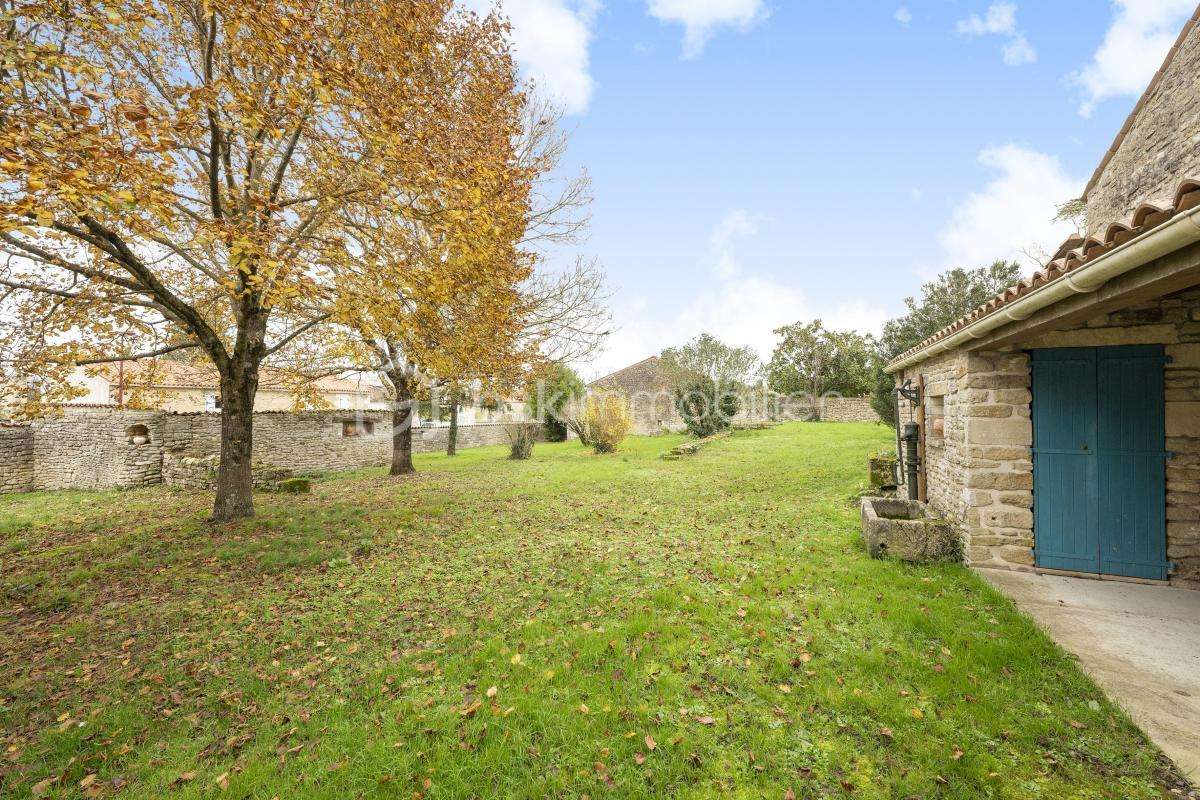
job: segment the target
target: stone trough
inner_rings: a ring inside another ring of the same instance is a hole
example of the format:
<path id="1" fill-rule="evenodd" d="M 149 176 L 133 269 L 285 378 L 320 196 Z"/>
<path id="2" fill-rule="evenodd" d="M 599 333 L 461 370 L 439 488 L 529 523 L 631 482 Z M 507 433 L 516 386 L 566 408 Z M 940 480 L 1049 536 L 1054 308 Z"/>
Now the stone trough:
<path id="1" fill-rule="evenodd" d="M 903 499 L 878 497 L 863 497 L 861 507 L 863 535 L 870 555 L 875 558 L 891 557 L 914 563 L 958 562 L 962 560 L 962 543 L 957 531 L 951 523 L 931 515 L 925 503 Z"/>

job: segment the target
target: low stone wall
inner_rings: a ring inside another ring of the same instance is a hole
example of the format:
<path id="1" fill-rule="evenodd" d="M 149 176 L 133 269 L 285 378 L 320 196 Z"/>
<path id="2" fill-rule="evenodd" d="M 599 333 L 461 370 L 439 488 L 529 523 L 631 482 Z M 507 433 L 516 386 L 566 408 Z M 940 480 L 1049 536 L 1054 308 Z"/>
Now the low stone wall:
<path id="1" fill-rule="evenodd" d="M 504 424 L 493 423 L 467 426 L 460 426 L 458 430 L 457 446 L 459 449 L 510 444 Z M 444 452 L 448 443 L 449 427 L 422 427 L 413 430 L 413 450 L 418 453 L 431 452 Z M 539 440 L 544 439 L 544 428 L 539 428 Z"/>
<path id="2" fill-rule="evenodd" d="M 826 422 L 879 422 L 880 418 L 873 408 L 869 397 L 827 397 L 820 400 L 820 420 Z"/>
<path id="3" fill-rule="evenodd" d="M 6 493 L 26 491 L 30 489 L 33 481 L 33 429 L 28 426 L 0 427 L 0 493 Z"/>
<path id="4" fill-rule="evenodd" d="M 48 489 L 114 489 L 163 483 L 185 488 L 210 487 L 221 445 L 219 413 L 179 413 L 76 406 L 63 408 L 58 415 L 21 426 L 0 427 L 0 493 Z M 312 412 L 262 412 L 254 415 L 254 460 L 261 467 L 304 473 L 344 470 L 390 463 L 392 444 L 391 411 L 316 411 Z M 504 424 L 460 425 L 457 440 L 459 449 L 509 444 Z M 448 427 L 413 428 L 413 450 L 417 453 L 444 451 L 448 443 Z"/>
<path id="5" fill-rule="evenodd" d="M 384 411 L 344 412 L 320 411 L 291 413 L 267 412 L 254 414 L 254 460 L 269 466 L 292 470 L 297 473 L 342 470 L 385 463 L 391 453 L 391 413 Z M 221 442 L 220 415 L 215 413 L 165 414 L 164 459 L 167 463 L 182 459 L 200 459 L 219 454 Z M 343 425 L 347 423 L 368 428 L 361 435 L 343 436 Z M 175 463 L 166 468 L 170 472 L 176 469 Z"/>
<path id="6" fill-rule="evenodd" d="M 148 485 L 161 482 L 163 427 L 165 413 L 152 411 L 132 411 L 102 408 L 78 408 L 66 407 L 58 416 L 31 422 L 34 444 L 33 487 L 37 489 L 100 489 Z"/>

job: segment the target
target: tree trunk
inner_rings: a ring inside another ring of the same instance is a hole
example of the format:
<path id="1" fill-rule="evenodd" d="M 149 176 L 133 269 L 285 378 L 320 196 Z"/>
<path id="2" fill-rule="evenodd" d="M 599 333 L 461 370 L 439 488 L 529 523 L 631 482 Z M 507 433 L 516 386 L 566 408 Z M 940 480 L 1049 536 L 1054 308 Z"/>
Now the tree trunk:
<path id="1" fill-rule="evenodd" d="M 412 459 L 412 444 L 413 404 L 411 388 L 406 375 L 391 376 L 396 393 L 396 398 L 392 416 L 393 432 L 393 443 L 390 475 L 395 476 L 413 474 L 415 470 Z"/>
<path id="2" fill-rule="evenodd" d="M 257 374 L 253 372 L 228 378 L 223 377 L 220 382 L 221 418 L 221 446 L 213 514 L 214 521 L 227 522 L 253 516 L 252 471 L 253 423 L 253 408 L 257 385 Z"/>
<path id="3" fill-rule="evenodd" d="M 448 433 L 447 456 L 455 456 L 457 447 L 458 423 L 458 417 L 459 405 L 457 401 L 452 398 L 450 406 L 450 425 Z"/>

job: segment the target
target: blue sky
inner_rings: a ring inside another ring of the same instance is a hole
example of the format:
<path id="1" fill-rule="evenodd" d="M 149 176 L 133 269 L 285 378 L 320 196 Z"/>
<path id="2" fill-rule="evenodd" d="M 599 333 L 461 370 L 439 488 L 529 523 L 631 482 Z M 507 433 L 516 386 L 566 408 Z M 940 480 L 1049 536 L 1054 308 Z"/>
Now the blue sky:
<path id="1" fill-rule="evenodd" d="M 563 102 L 572 139 L 567 168 L 588 168 L 594 182 L 593 226 L 587 242 L 549 255 L 550 264 L 563 263 L 576 252 L 599 258 L 611 279 L 616 329 L 603 356 L 581 370 L 590 378 L 636 361 L 705 330 L 769 354 L 774 326 L 821 317 L 828 326 L 876 330 L 925 279 L 949 266 L 973 266 L 1055 247 L 1066 232 L 1050 223 L 1055 204 L 1076 197 L 1189 14 L 1196 0 L 1057 0 L 1037 3 L 952 0 L 823 3 L 773 0 L 506 0 L 522 67 L 541 89 Z"/>

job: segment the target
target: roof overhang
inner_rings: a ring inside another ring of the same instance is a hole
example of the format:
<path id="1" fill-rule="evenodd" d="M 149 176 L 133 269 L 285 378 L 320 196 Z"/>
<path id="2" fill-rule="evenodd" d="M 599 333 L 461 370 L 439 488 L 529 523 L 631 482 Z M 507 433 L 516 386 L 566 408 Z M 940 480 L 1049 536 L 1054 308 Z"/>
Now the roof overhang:
<path id="1" fill-rule="evenodd" d="M 1175 215 L 1165 222 L 1069 271 L 1010 302 L 1000 305 L 988 314 L 980 316 L 947 335 L 933 340 L 900 356 L 885 367 L 885 372 L 892 374 L 945 352 L 957 349 L 1004 326 L 1027 319 L 1035 313 L 1069 297 L 1095 292 L 1109 281 L 1162 257 L 1200 241 L 1200 206 Z"/>

